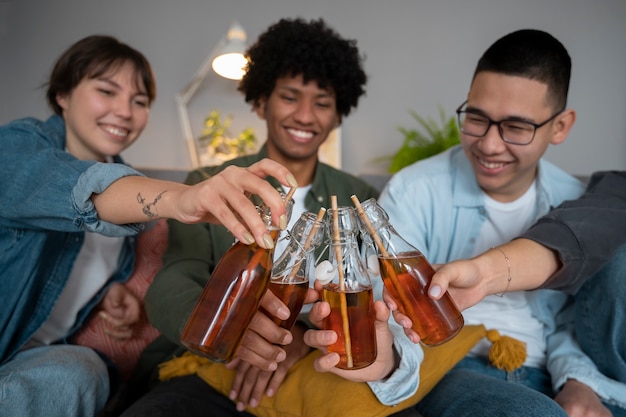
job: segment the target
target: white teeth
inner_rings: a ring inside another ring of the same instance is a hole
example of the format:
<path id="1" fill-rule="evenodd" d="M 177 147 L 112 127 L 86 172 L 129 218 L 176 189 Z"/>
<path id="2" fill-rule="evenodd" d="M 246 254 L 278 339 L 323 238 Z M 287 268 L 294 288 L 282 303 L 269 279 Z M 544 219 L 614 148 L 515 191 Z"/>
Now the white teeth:
<path id="1" fill-rule="evenodd" d="M 121 136 L 127 136 L 129 132 L 127 129 L 120 128 L 111 126 L 107 126 L 103 129 L 110 133 L 114 135 Z"/>
<path id="2" fill-rule="evenodd" d="M 488 162 L 483 160 L 479 160 L 480 164 L 489 169 L 495 169 L 500 168 L 506 165 L 505 163 Z"/>
<path id="3" fill-rule="evenodd" d="M 309 131 L 305 131 L 293 129 L 288 129 L 289 133 L 293 135 L 294 136 L 305 139 L 308 139 L 314 136 L 314 134 L 313 133 Z"/>

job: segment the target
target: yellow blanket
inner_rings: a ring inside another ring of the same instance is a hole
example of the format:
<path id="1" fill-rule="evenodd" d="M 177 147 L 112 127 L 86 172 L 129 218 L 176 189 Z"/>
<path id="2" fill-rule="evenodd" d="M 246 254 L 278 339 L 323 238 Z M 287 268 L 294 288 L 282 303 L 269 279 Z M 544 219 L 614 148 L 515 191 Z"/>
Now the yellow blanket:
<path id="1" fill-rule="evenodd" d="M 466 325 L 457 336 L 448 342 L 435 347 L 424 347 L 424 359 L 420 368 L 420 383 L 417 392 L 411 397 L 395 406 L 385 406 L 379 402 L 366 383 L 358 383 L 349 381 L 330 373 L 318 373 L 313 366 L 313 361 L 320 355 L 320 351 L 313 351 L 297 363 L 290 371 L 277 392 L 272 398 L 264 397 L 256 408 L 248 408 L 247 411 L 259 417 L 342 417 L 349 416 L 370 417 L 387 416 L 414 405 L 429 392 L 445 374 L 449 370 L 464 357 L 479 340 L 486 336 L 493 343 L 490 358 L 497 367 L 511 369 L 521 366 L 525 359 L 525 351 L 524 346 L 510 338 L 500 337 L 496 330 L 486 331 L 484 326 Z M 182 356 L 162 364 L 160 370 L 161 380 L 195 373 L 217 390 L 227 396 L 231 388 L 235 372 L 220 364 L 187 352 Z M 518 343 L 499 343 L 512 341 Z"/>

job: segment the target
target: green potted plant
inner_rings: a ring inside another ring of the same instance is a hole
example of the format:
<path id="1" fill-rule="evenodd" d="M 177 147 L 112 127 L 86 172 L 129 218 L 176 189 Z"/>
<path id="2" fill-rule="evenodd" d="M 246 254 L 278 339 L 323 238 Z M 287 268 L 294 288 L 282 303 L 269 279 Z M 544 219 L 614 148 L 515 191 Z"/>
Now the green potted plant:
<path id="1" fill-rule="evenodd" d="M 444 110 L 439 106 L 440 123 L 431 118 L 426 118 L 422 117 L 413 111 L 408 111 L 417 122 L 422 129 L 420 130 L 413 128 L 398 127 L 397 130 L 404 135 L 404 142 L 393 156 L 384 157 L 391 160 L 387 172 L 394 173 L 407 166 L 415 162 L 437 154 L 447 149 L 460 143 L 460 136 L 455 117 L 446 117 Z"/>
<path id="2" fill-rule="evenodd" d="M 203 152 L 200 159 L 204 159 L 203 163 L 209 165 L 220 163 L 234 158 L 238 156 L 249 154 L 256 149 L 257 139 L 254 130 L 249 127 L 240 132 L 238 136 L 233 136 L 229 130 L 233 117 L 230 115 L 222 119 L 220 110 L 211 110 L 209 114 L 205 119 L 202 133 L 197 139 Z"/>

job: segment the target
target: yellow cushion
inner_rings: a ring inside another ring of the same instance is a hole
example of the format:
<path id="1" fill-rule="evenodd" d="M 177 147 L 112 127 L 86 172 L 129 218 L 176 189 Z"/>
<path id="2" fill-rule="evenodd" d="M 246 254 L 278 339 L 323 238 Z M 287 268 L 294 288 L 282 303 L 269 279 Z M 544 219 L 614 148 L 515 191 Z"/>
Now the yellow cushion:
<path id="1" fill-rule="evenodd" d="M 270 398 L 265 396 L 256 408 L 247 408 L 248 412 L 259 417 L 296 417 L 305 416 L 343 417 L 347 416 L 372 417 L 385 416 L 398 412 L 415 404 L 429 392 L 440 379 L 474 347 L 476 343 L 487 334 L 483 325 L 466 325 L 457 336 L 448 342 L 436 347 L 424 347 L 424 360 L 421 365 L 419 387 L 415 395 L 395 406 L 385 406 L 379 402 L 366 383 L 352 382 L 330 373 L 318 373 L 313 366 L 313 361 L 321 354 L 317 350 L 310 353 L 291 369 L 274 397 Z M 217 390 L 227 396 L 231 388 L 235 373 L 221 364 L 211 362 L 203 358 L 189 353 L 164 364 L 161 370 L 161 380 L 195 372 L 204 380 Z"/>

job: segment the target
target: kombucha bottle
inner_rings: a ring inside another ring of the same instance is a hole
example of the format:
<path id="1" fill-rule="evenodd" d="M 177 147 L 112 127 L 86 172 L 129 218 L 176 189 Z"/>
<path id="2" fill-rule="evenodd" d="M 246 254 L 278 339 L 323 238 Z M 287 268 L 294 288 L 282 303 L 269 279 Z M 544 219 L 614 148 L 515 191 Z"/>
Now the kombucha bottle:
<path id="1" fill-rule="evenodd" d="M 261 299 L 267 289 L 273 264 L 273 249 L 262 248 L 256 242 L 249 245 L 237 241 L 223 256 L 219 261 L 206 284 L 202 293 L 181 334 L 181 343 L 194 353 L 207 357 L 213 361 L 225 363 L 233 359 L 245 332 L 260 304 Z M 270 209 L 261 203 L 257 208 L 268 229 L 271 237 L 276 242 L 280 232 L 279 228 L 272 225 Z M 289 215 L 293 202 L 290 198 L 287 202 L 287 214 Z"/>
<path id="2" fill-rule="evenodd" d="M 357 244 L 357 234 L 349 228 L 358 223 L 354 209 L 349 206 L 329 210 L 328 220 L 329 224 L 329 235 L 334 236 L 329 239 L 329 260 L 320 263 L 316 269 L 316 277 L 323 282 L 323 300 L 330 304 L 331 310 L 323 325 L 325 329 L 335 331 L 338 336 L 337 341 L 328 347 L 328 351 L 339 353 L 340 361 L 337 367 L 343 369 L 357 369 L 365 367 L 373 363 L 377 355 L 377 344 L 374 323 L 375 316 L 373 291 L 369 275 L 361 259 Z M 331 220 L 336 210 L 338 217 L 344 219 L 332 225 Z M 339 223 L 341 230 L 334 230 Z"/>
<path id="3" fill-rule="evenodd" d="M 292 227 L 288 234 L 288 244 L 284 251 L 274 262 L 269 289 L 286 304 L 291 313 L 288 319 L 284 320 L 275 317 L 271 318 L 278 325 L 288 330 L 293 326 L 302 308 L 309 285 L 309 278 L 314 276 L 315 266 L 315 250 L 322 242 L 325 232 L 325 227 L 322 219 L 326 209 L 322 209 L 318 215 L 310 212 L 304 212 Z"/>
<path id="4" fill-rule="evenodd" d="M 399 304 L 399 310 L 412 319 L 412 328 L 420 337 L 422 344 L 429 346 L 436 346 L 449 340 L 459 332 L 464 324 L 463 316 L 448 293 L 438 300 L 431 299 L 427 293 L 434 271 L 431 265 L 421 252 L 403 239 L 389 222 L 388 214 L 377 203 L 375 199 L 370 199 L 360 204 L 353 198 L 360 216 L 364 241 L 375 250 L 378 258 L 380 274 L 386 289 Z"/>

